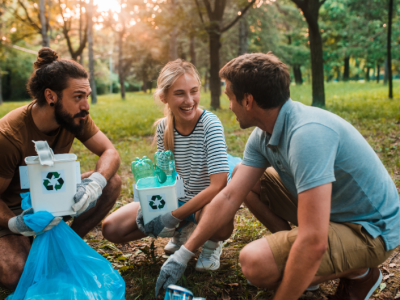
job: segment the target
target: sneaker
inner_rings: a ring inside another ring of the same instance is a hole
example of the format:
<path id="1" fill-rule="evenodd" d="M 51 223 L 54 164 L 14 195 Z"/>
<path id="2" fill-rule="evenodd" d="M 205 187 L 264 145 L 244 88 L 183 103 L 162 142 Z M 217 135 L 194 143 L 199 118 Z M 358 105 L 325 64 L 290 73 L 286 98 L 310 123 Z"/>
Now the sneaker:
<path id="1" fill-rule="evenodd" d="M 220 257 L 222 253 L 222 249 L 223 243 L 222 241 L 218 242 L 214 242 L 209 240 L 202 246 L 202 251 L 197 261 L 195 269 L 198 271 L 216 270 L 219 269 L 220 265 Z"/>
<path id="2" fill-rule="evenodd" d="M 170 255 L 176 252 L 188 239 L 196 227 L 195 223 L 190 222 L 187 226 L 183 227 L 181 231 L 175 231 L 174 236 L 172 237 L 164 248 L 165 253 Z"/>
<path id="3" fill-rule="evenodd" d="M 368 274 L 361 278 L 357 279 L 351 279 L 341 278 L 337 290 L 335 294 L 328 297 L 329 300 L 368 300 L 372 294 L 382 281 L 382 274 L 378 268 L 370 268 Z"/>

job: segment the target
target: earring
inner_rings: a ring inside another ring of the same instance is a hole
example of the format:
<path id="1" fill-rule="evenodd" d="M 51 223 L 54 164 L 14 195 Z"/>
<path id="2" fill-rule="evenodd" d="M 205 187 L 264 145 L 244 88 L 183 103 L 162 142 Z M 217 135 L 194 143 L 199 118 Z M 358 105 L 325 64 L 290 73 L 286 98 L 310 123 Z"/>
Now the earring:
<path id="1" fill-rule="evenodd" d="M 52 106 L 56 105 L 52 102 L 50 104 L 50 106 L 54 107 Z"/>

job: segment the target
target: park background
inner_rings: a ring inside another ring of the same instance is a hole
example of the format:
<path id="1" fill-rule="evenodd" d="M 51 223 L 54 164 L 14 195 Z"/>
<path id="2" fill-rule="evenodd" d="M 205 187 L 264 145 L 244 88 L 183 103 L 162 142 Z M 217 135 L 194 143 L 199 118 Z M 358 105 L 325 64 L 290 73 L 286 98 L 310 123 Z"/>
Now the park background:
<path id="1" fill-rule="evenodd" d="M 400 96 L 400 5 L 398 0 L 278 0 L 274 1 L 256 0 L 33 0 L 0 0 L 0 117 L 30 101 L 25 87 L 38 51 L 42 46 L 49 46 L 57 51 L 61 57 L 74 59 L 90 70 L 93 93 L 90 112 L 95 122 L 114 144 L 123 160 L 119 172 L 123 182 L 122 191 L 114 210 L 133 200 L 132 189 L 133 177 L 130 171 L 130 163 L 135 157 L 152 156 L 155 150 L 152 146 L 155 120 L 162 117 L 162 106 L 152 98 L 159 70 L 169 61 L 180 57 L 196 64 L 202 78 L 201 107 L 212 111 L 222 120 L 229 154 L 242 157 L 244 146 L 252 129 L 241 130 L 228 106 L 228 100 L 221 93 L 223 86 L 218 77 L 218 71 L 226 62 L 240 54 L 271 51 L 289 66 L 292 78 L 291 99 L 310 105 L 319 106 L 343 117 L 359 130 L 379 156 L 400 192 Z M 237 213 L 234 233 L 225 244 L 220 268 L 217 272 L 199 273 L 194 271 L 195 260 L 191 262 L 179 284 L 208 299 L 272 299 L 273 292 L 248 285 L 238 265 L 238 253 L 246 244 L 269 233 L 243 206 Z M 113 244 L 103 239 L 99 225 L 85 237 L 85 241 L 110 261 L 126 280 L 128 299 L 154 299 L 154 284 L 164 259 L 163 247 L 168 240 L 148 238 L 125 244 Z M 400 299 L 400 248 L 380 267 L 385 278 L 371 299 Z M 93 169 L 97 159 L 79 141 L 75 141 L 71 152 L 77 154 L 83 171 Z M 302 299 L 324 299 L 336 289 L 337 280 L 322 285 L 319 291 L 302 295 Z M 0 290 L 0 300 L 11 291 Z"/>

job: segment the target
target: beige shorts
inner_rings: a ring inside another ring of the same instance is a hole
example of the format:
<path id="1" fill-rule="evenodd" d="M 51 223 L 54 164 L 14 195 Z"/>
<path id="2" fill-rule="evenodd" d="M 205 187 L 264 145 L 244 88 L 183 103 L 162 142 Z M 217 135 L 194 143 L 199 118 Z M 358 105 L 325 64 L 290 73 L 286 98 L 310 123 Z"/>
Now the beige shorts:
<path id="1" fill-rule="evenodd" d="M 386 251 L 382 237 L 372 238 L 361 225 L 352 223 L 336 223 L 330 222 L 328 237 L 328 248 L 324 255 L 320 266 L 316 275 L 320 276 L 324 275 L 337 274 L 352 269 L 376 267 L 387 259 L 392 254 L 394 250 Z M 298 225 L 297 218 L 297 201 L 284 186 L 277 172 L 272 168 L 267 168 L 261 179 L 261 201 L 269 207 L 272 212 L 295 225 Z M 283 273 L 290 250 L 298 234 L 298 229 L 297 227 L 289 231 L 282 231 L 266 236 L 279 269 Z"/>

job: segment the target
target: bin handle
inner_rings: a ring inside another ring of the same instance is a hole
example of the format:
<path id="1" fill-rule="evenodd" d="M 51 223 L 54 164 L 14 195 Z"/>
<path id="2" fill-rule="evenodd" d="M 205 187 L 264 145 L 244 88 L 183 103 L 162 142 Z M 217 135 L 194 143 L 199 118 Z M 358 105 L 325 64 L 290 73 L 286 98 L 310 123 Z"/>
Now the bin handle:
<path id="1" fill-rule="evenodd" d="M 55 160 L 53 151 L 49 146 L 47 142 L 48 141 L 32 141 L 35 145 L 35 149 L 38 155 L 39 159 L 41 165 L 52 166 L 53 166 Z"/>

